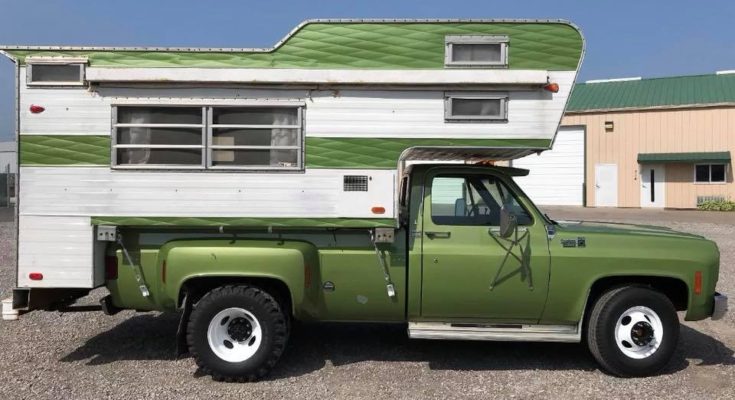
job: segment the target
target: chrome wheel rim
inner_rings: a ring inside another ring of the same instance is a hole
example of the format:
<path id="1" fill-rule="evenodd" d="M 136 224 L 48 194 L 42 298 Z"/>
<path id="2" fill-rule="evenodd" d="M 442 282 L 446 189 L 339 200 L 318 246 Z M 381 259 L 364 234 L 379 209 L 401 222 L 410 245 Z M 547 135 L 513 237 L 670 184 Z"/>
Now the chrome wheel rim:
<path id="1" fill-rule="evenodd" d="M 648 357 L 655 353 L 661 344 L 664 332 L 661 320 L 657 314 L 650 308 L 642 306 L 637 306 L 630 308 L 621 314 L 616 324 L 615 331 L 615 340 L 618 347 L 625 356 L 635 359 L 643 359 Z"/>
<path id="2" fill-rule="evenodd" d="M 252 357 L 258 350 L 262 342 L 262 329 L 256 317 L 250 312 L 241 308 L 233 307 L 222 310 L 213 317 L 209 324 L 207 334 L 208 343 L 212 351 L 220 358 L 225 361 L 234 363 L 246 361 Z"/>

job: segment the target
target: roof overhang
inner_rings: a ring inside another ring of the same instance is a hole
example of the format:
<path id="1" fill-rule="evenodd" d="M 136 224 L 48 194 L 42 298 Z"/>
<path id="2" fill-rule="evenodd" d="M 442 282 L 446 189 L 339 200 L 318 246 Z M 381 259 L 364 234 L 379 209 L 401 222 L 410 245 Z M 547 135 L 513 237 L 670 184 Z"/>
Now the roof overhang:
<path id="1" fill-rule="evenodd" d="M 639 153 L 637 160 L 639 164 L 670 163 L 730 163 L 731 159 L 729 150 L 724 152 L 695 152 L 673 153 Z"/>
<path id="2" fill-rule="evenodd" d="M 106 82 L 115 83 L 234 83 L 257 84 L 280 84 L 379 85 L 517 85 L 540 87 L 548 82 L 548 72 L 544 70 L 494 70 L 460 69 L 433 70 L 417 69 L 387 70 L 345 69 L 302 69 L 247 68 L 112 68 L 88 67 L 86 71 L 86 81 L 102 83 Z"/>

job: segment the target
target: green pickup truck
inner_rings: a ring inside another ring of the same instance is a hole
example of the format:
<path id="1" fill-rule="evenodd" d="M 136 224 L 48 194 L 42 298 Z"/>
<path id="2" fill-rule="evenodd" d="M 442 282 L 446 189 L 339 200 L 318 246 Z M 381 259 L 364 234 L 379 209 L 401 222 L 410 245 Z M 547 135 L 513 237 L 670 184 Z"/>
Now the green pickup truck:
<path id="1" fill-rule="evenodd" d="M 180 351 L 191 351 L 200 367 L 216 379 L 242 381 L 260 379 L 274 367 L 286 347 L 293 321 L 392 322 L 406 324 L 409 337 L 419 339 L 584 342 L 604 370 L 617 376 L 643 376 L 653 374 L 666 365 L 678 344 L 680 310 L 688 321 L 723 317 L 728 298 L 715 292 L 719 269 L 719 253 L 715 243 L 696 235 L 650 226 L 579 222 L 559 223 L 544 215 L 512 180 L 527 170 L 481 165 L 443 164 L 420 164 L 407 167 L 401 175 L 398 203 L 401 227 L 277 228 L 222 228 L 210 231 L 148 227 L 120 228 L 121 244 L 108 248 L 106 285 L 111 294 L 102 301 L 108 314 L 123 309 L 172 311 L 183 310 L 179 332 Z"/>

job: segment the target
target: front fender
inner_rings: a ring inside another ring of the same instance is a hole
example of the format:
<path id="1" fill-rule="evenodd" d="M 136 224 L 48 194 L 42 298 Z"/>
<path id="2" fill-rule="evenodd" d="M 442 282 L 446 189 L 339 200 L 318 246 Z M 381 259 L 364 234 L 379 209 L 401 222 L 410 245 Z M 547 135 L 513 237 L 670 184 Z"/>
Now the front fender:
<path id="1" fill-rule="evenodd" d="M 244 240 L 201 239 L 197 240 L 174 240 L 163 245 L 159 253 L 159 264 L 162 280 L 159 292 L 160 305 L 164 309 L 176 309 L 184 283 L 192 279 L 208 277 L 225 278 L 267 278 L 279 280 L 287 286 L 291 296 L 294 315 L 313 314 L 315 306 L 315 295 L 318 291 L 315 284 L 319 280 L 310 278 L 318 271 L 318 252 L 315 246 L 307 242 L 291 240 Z"/>

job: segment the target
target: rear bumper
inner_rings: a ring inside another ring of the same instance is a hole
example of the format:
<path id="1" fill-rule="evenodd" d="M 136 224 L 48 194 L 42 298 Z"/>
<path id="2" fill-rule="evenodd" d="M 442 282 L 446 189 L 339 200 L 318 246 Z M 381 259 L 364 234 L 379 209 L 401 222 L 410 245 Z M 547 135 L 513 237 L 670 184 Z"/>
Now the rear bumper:
<path id="1" fill-rule="evenodd" d="M 714 296 L 713 308 L 711 318 L 713 320 L 718 320 L 724 317 L 728 310 L 728 297 L 725 295 L 719 293 L 715 293 Z"/>

